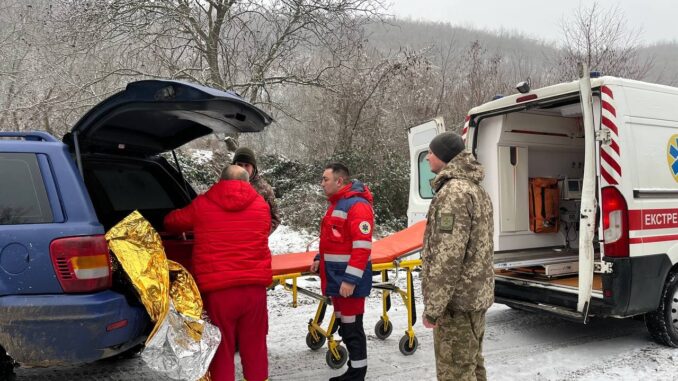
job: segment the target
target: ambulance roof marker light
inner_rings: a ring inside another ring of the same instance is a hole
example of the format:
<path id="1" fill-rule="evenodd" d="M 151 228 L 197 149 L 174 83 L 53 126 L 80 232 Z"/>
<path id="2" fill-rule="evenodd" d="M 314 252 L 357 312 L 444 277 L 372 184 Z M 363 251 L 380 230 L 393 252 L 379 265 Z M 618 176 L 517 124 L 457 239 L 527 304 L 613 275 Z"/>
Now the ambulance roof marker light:
<path id="1" fill-rule="evenodd" d="M 600 71 L 596 70 L 592 70 L 591 72 L 590 70 L 590 78 L 598 78 L 602 76 L 602 73 Z"/>

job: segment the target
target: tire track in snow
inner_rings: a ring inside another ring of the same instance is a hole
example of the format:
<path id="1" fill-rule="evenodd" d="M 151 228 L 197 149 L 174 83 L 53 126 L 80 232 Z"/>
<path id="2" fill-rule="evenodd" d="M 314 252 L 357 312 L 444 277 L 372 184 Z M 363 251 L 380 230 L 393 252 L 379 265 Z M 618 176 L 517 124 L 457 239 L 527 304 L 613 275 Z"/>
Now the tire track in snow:
<path id="1" fill-rule="evenodd" d="M 565 374 L 557 380 L 567 381 L 575 379 L 580 380 L 592 381 L 597 380 L 637 380 L 641 379 L 664 380 L 677 380 L 676 363 L 678 356 L 675 349 L 648 342 L 647 345 L 628 352 L 622 355 L 604 359 L 596 362 L 588 366 Z"/>

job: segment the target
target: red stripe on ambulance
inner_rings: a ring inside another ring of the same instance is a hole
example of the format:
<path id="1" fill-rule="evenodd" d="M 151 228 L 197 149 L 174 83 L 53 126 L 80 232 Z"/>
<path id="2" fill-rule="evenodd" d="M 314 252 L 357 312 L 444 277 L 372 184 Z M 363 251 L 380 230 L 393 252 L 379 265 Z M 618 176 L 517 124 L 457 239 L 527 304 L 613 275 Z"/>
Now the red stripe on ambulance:
<path id="1" fill-rule="evenodd" d="M 465 142 L 469 128 L 470 115 L 465 116 L 465 120 L 462 131 L 462 138 Z"/>
<path id="2" fill-rule="evenodd" d="M 600 150 L 600 173 L 603 181 L 610 185 L 618 185 L 621 181 L 622 170 L 619 160 L 621 159 L 621 150 L 618 142 L 619 136 L 618 126 L 615 124 L 616 116 L 616 110 L 614 106 L 614 99 L 613 94 L 610 88 L 606 86 L 601 86 L 601 105 L 602 109 L 601 122 L 603 127 L 611 131 L 609 144 L 602 144 Z"/>
<path id="3" fill-rule="evenodd" d="M 601 175 L 605 181 L 609 184 L 613 185 L 617 185 L 618 184 L 616 180 L 601 166 L 600 171 L 601 171 Z"/>
<path id="4" fill-rule="evenodd" d="M 603 100 L 602 103 L 602 108 L 608 111 L 614 116 L 616 117 L 616 111 L 614 107 L 608 102 Z"/>
<path id="5" fill-rule="evenodd" d="M 601 151 L 601 158 L 613 169 L 621 176 L 622 172 L 621 167 L 606 151 L 602 150 Z"/>
<path id="6" fill-rule="evenodd" d="M 630 238 L 629 241 L 630 244 L 644 244 L 660 242 L 674 241 L 678 241 L 678 235 L 666 235 L 664 236 L 641 237 L 639 238 Z"/>
<path id="7" fill-rule="evenodd" d="M 612 99 L 614 99 L 614 97 L 612 92 L 610 88 L 606 86 L 602 86 L 602 92 L 607 95 Z"/>
<path id="8" fill-rule="evenodd" d="M 602 118 L 602 124 L 613 132 L 614 132 L 614 134 L 618 136 L 618 130 L 616 125 L 611 120 L 604 116 Z"/>

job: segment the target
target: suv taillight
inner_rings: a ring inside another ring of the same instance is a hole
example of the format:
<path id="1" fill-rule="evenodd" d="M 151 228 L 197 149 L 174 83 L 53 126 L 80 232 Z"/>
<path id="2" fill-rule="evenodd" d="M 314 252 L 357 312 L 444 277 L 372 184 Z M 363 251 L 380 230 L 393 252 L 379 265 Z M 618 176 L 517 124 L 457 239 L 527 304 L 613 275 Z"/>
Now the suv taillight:
<path id="1" fill-rule="evenodd" d="M 604 256 L 615 257 L 629 257 L 629 251 L 628 208 L 625 200 L 619 190 L 613 187 L 607 187 L 602 189 L 602 205 L 604 252 Z"/>
<path id="2" fill-rule="evenodd" d="M 56 239 L 50 243 L 50 255 L 59 281 L 65 293 L 76 293 L 91 292 L 110 288 L 112 284 L 112 275 L 110 255 L 106 241 L 103 235 L 71 237 Z"/>

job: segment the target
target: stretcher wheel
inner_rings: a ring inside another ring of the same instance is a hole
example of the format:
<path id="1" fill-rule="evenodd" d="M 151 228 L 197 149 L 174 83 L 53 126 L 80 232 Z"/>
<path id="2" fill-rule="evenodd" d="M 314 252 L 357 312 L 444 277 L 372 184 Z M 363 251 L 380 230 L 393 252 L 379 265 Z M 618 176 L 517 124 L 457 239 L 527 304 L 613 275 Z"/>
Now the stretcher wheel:
<path id="1" fill-rule="evenodd" d="M 407 356 L 411 355 L 415 353 L 418 347 L 418 339 L 414 336 L 412 345 L 410 346 L 409 340 L 409 336 L 408 335 L 404 335 L 401 339 L 399 343 L 399 349 L 402 354 L 406 356 Z"/>
<path id="2" fill-rule="evenodd" d="M 393 328 L 393 326 L 391 322 L 386 323 L 383 319 L 384 318 L 380 318 L 380 320 L 376 323 L 375 328 L 375 334 L 379 339 L 384 340 L 390 336 L 392 332 Z"/>
<path id="3" fill-rule="evenodd" d="M 330 349 L 326 353 L 326 362 L 330 368 L 335 369 L 339 369 L 343 367 L 346 363 L 348 359 L 348 353 L 346 349 L 342 346 L 337 346 L 337 350 L 339 354 L 339 359 L 335 358 Z"/>
<path id="4" fill-rule="evenodd" d="M 318 339 L 316 340 L 311 333 L 312 332 L 308 332 L 306 336 L 306 344 L 309 348 L 313 350 L 317 350 L 323 347 L 326 341 L 326 337 L 323 335 L 319 333 L 317 333 Z"/>

